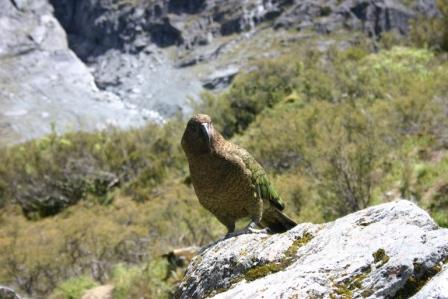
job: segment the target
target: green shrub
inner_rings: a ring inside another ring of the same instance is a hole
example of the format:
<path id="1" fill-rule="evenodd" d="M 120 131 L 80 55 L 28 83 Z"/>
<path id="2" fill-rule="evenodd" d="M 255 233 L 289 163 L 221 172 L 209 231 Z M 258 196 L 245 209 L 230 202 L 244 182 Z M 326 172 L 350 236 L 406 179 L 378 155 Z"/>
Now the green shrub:
<path id="1" fill-rule="evenodd" d="M 216 97 L 209 93 L 205 93 L 202 97 L 202 102 L 196 110 L 212 115 L 215 123 L 225 137 L 230 137 L 237 133 L 243 132 L 259 113 L 266 108 L 271 108 L 280 101 L 293 90 L 292 87 L 293 79 L 297 73 L 297 64 L 281 60 L 269 60 L 256 63 L 251 71 L 238 76 L 228 91 L 223 94 Z"/>
<path id="2" fill-rule="evenodd" d="M 448 51 L 448 2 L 445 0 L 437 0 L 437 6 L 441 14 L 441 16 L 432 17 L 428 18 L 420 18 L 412 21 L 411 25 L 411 29 L 410 38 L 413 44 L 419 47 L 423 47 L 436 50 L 437 51 Z"/>
<path id="3" fill-rule="evenodd" d="M 50 296 L 49 299 L 80 299 L 85 291 L 99 285 L 91 278 L 86 276 L 79 276 L 81 277 L 72 278 L 60 284 Z"/>
<path id="4" fill-rule="evenodd" d="M 139 298 L 172 298 L 174 291 L 174 282 L 168 280 L 168 263 L 166 259 L 156 258 L 148 262 L 144 267 L 134 268 L 127 268 L 120 266 L 114 270 L 112 281 L 115 286 L 113 294 L 114 299 Z"/>
<path id="5" fill-rule="evenodd" d="M 76 132 L 59 136 L 54 133 L 44 138 L 1 150 L 0 161 L 0 204 L 6 201 L 19 203 L 28 217 L 33 218 L 54 215 L 66 207 L 88 197 L 102 203 L 109 203 L 114 190 L 118 185 L 125 194 L 132 195 L 135 200 L 146 200 L 151 189 L 161 183 L 172 172 L 182 171 L 185 161 L 179 145 L 179 141 L 183 128 L 180 121 L 175 120 L 162 127 L 155 125 L 150 125 L 142 129 L 126 131 L 112 130 L 93 133 Z"/>
<path id="6" fill-rule="evenodd" d="M 5 208 L 0 213 L 0 265 L 0 281 L 18 286 L 21 291 L 31 297 L 44 297 L 62 282 L 70 278 L 85 275 L 103 283 L 109 280 L 116 264 L 129 265 L 129 268 L 150 261 L 174 248 L 186 246 L 207 244 L 223 235 L 225 230 L 214 217 L 200 206 L 191 188 L 178 181 L 174 180 L 160 186 L 150 194 L 151 200 L 140 203 L 129 198 L 118 196 L 111 204 L 106 206 L 90 201 L 83 201 L 74 206 L 68 208 L 54 216 L 35 221 L 29 221 L 14 207 Z M 160 271 L 163 267 L 157 264 L 158 273 L 163 276 Z"/>
<path id="7" fill-rule="evenodd" d="M 271 108 L 265 109 L 241 136 L 237 136 L 234 140 L 250 150 L 268 170 L 279 175 L 278 182 L 286 175 L 297 173 L 295 186 L 305 185 L 310 187 L 296 189 L 300 197 L 289 191 L 287 201 L 293 202 L 293 206 L 308 205 L 306 198 L 319 204 L 321 216 L 327 220 L 332 219 L 367 206 L 382 196 L 380 190 L 385 191 L 404 178 L 405 172 L 396 161 L 406 162 L 406 156 L 412 148 L 404 149 L 407 140 L 431 140 L 426 145 L 429 151 L 432 147 L 441 146 L 448 131 L 448 125 L 444 112 L 447 108 L 446 97 L 447 63 L 428 51 L 398 47 L 375 54 L 360 56 L 358 60 L 349 59 L 350 55 L 335 55 L 332 59 L 332 64 L 323 66 L 318 60 L 306 66 L 307 71 L 295 79 L 296 91 Z M 400 175 L 390 178 L 387 174 L 399 171 Z M 413 188 L 402 184 L 402 191 Z M 298 206 L 300 215 L 305 211 Z M 329 76 L 334 76 L 335 80 L 329 80 Z"/>
<path id="8" fill-rule="evenodd" d="M 124 299 L 129 298 L 129 294 L 131 293 L 131 289 L 134 288 L 134 284 L 135 280 L 143 278 L 143 269 L 140 267 L 132 267 L 128 268 L 121 264 L 114 267 L 112 274 L 112 282 L 114 286 L 113 295 L 113 299 Z"/>

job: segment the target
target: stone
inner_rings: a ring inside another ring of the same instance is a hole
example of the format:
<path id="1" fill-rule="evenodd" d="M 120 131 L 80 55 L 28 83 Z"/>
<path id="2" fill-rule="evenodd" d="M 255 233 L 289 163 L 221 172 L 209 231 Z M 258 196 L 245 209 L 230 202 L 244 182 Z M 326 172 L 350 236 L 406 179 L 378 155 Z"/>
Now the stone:
<path id="1" fill-rule="evenodd" d="M 4 286 L 0 285 L 0 298 L 3 299 L 20 299 L 19 295 L 12 289 Z"/>
<path id="2" fill-rule="evenodd" d="M 219 70 L 218 70 L 202 81 L 202 85 L 205 89 L 212 90 L 220 90 L 224 89 L 230 85 L 235 77 L 239 72 L 239 68 L 235 66 L 230 66 L 225 69 Z"/>
<path id="3" fill-rule="evenodd" d="M 408 297 L 417 293 L 416 298 L 426 298 L 426 294 L 432 298 L 445 298 L 446 272 L 446 263 L 448 259 L 448 229 L 439 228 L 425 211 L 409 201 L 399 200 L 362 210 L 325 224 L 315 224 L 303 223 L 285 233 L 273 235 L 259 234 L 248 234 L 218 241 L 204 249 L 192 261 L 176 294 L 178 298 L 276 298 L 382 298 L 403 294 Z M 416 292 L 425 285 L 420 293 Z"/>

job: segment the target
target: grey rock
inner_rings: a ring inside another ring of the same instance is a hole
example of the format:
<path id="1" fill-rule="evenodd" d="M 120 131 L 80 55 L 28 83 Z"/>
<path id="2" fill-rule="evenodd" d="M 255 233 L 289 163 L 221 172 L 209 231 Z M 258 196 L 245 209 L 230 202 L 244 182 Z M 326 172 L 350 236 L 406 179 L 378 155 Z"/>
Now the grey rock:
<path id="1" fill-rule="evenodd" d="M 205 89 L 214 90 L 221 90 L 229 86 L 235 77 L 239 72 L 239 68 L 236 66 L 228 66 L 226 69 L 218 70 L 202 81 L 202 85 Z"/>
<path id="2" fill-rule="evenodd" d="M 193 98 L 197 98 L 202 90 L 201 84 L 195 73 L 186 68 L 178 69 L 173 61 L 167 58 L 165 54 L 156 48 L 151 50 L 151 54 L 147 54 L 143 52 L 136 54 L 123 53 L 117 50 L 110 50 L 97 58 L 95 63 L 91 64 L 97 85 L 103 90 L 107 91 L 123 99 L 127 103 L 145 111 L 148 119 L 154 119 L 159 114 L 162 120 L 179 112 L 186 113 L 190 113 L 191 110 L 186 103 L 189 96 Z M 153 111 L 157 111 L 156 115 Z"/>
<path id="3" fill-rule="evenodd" d="M 0 137 L 0 144 L 16 143 L 51 132 L 53 124 L 56 131 L 101 129 L 111 125 L 123 127 L 142 125 L 150 115 L 157 119 L 157 115 L 152 115 L 125 103 L 118 97 L 112 93 L 99 90 L 90 71 L 68 47 L 65 32 L 52 14 L 52 7 L 44 0 L 22 1 L 0 0 Z"/>
<path id="4" fill-rule="evenodd" d="M 414 7 L 405 7 L 400 1 L 384 0 L 346 0 L 344 1 L 328 1 L 324 4 L 313 1 L 298 1 L 277 19 L 274 23 L 274 28 L 296 28 L 300 30 L 307 29 L 315 30 L 320 33 L 329 33 L 344 28 L 361 30 L 374 37 L 380 36 L 384 32 L 394 30 L 405 35 L 409 29 L 409 19 L 414 18 L 417 14 L 424 15 L 432 15 L 436 9 L 434 1 L 421 1 Z"/>
<path id="5" fill-rule="evenodd" d="M 20 299 L 19 295 L 12 289 L 7 287 L 3 286 L 0 285 L 0 298 L 3 299 Z"/>
<path id="6" fill-rule="evenodd" d="M 436 275 L 448 257 L 448 229 L 442 229 L 437 226 L 427 213 L 409 201 L 401 200 L 372 207 L 346 216 L 330 223 L 319 225 L 304 223 L 285 233 L 276 235 L 248 234 L 219 241 L 203 250 L 190 264 L 185 277 L 178 290 L 177 297 L 184 298 L 203 298 L 209 296 L 215 298 L 340 298 L 343 293 L 353 298 L 381 298 L 390 297 L 409 290 L 406 284 L 414 280 L 424 282 L 434 276 L 415 298 L 423 298 L 432 291 L 431 298 L 446 298 L 445 288 L 446 270 Z M 430 286 L 439 285 L 438 289 Z"/>
<path id="7" fill-rule="evenodd" d="M 285 5 L 292 3 L 292 0 L 257 0 L 253 1 L 227 0 L 174 0 L 119 2 L 111 0 L 50 0 L 55 8 L 55 14 L 69 35 L 69 40 L 75 52 L 85 61 L 102 54 L 110 49 L 118 49 L 133 53 L 141 50 L 144 44 L 153 43 L 160 47 L 167 47 L 175 45 L 182 45 L 189 48 L 210 43 L 210 37 L 221 35 L 228 35 L 251 30 L 262 21 L 273 18 L 281 14 Z"/>
<path id="8" fill-rule="evenodd" d="M 101 0 L 50 0 L 55 9 L 55 14 L 68 34 L 69 44 L 76 54 L 94 70 L 95 81 L 99 87 L 115 94 L 125 102 L 151 111 L 155 110 L 164 117 L 169 117 L 178 111 L 189 112 L 187 98 L 198 98 L 203 87 L 212 89 L 216 84 L 223 88 L 230 82 L 225 80 L 201 82 L 201 78 L 215 77 L 213 67 L 200 74 L 188 68 L 218 60 L 228 48 L 227 43 L 213 42 L 220 37 L 251 32 L 261 23 L 267 20 L 272 20 L 275 28 L 293 28 L 304 29 L 309 28 L 319 33 L 328 33 L 344 28 L 359 29 L 375 36 L 386 30 L 396 29 L 403 33 L 407 28 L 407 19 L 418 13 L 430 13 L 429 8 L 435 0 L 421 0 L 417 8 L 407 8 L 400 4 L 399 0 L 335 0 L 322 2 L 312 1 L 277 0 L 191 0 L 187 1 L 173 0 L 164 0 L 152 1 L 147 0 L 127 1 Z M 174 62 L 171 54 L 161 50 L 176 47 Z M 206 51 L 201 47 L 210 45 L 211 51 Z M 180 71 L 176 68 L 184 68 L 189 69 Z M 153 63 L 154 59 L 162 63 Z M 131 59 L 134 63 L 129 65 Z"/>
<path id="9" fill-rule="evenodd" d="M 175 65 L 178 68 L 182 68 L 186 67 L 193 66 L 199 63 L 206 62 L 217 59 L 221 53 L 225 52 L 228 47 L 232 46 L 233 42 L 226 42 L 217 46 L 210 50 L 200 51 L 195 51 L 191 53 L 186 53 L 185 57 L 179 58 Z"/>

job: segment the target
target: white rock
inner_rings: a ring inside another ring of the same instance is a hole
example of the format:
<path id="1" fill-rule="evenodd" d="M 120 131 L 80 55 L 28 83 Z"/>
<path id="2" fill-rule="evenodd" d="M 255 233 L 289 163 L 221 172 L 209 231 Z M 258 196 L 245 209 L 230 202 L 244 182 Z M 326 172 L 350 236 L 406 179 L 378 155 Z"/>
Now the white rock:
<path id="1" fill-rule="evenodd" d="M 177 294 L 181 298 L 201 298 L 209 296 L 216 298 L 341 298 L 345 295 L 355 298 L 381 298 L 393 296 L 405 288 L 412 296 L 411 281 L 424 283 L 440 269 L 440 263 L 448 258 L 448 229 L 442 229 L 437 226 L 427 213 L 409 201 L 401 200 L 365 209 L 324 225 L 301 224 L 286 233 L 274 235 L 250 234 L 219 241 L 206 249 L 192 261 Z M 429 298 L 446 298 L 440 297 L 447 288 L 440 287 L 440 292 Z M 433 279 L 447 280 L 445 271 Z M 306 236 L 314 236 L 308 243 Z M 266 269 L 273 269 L 273 273 L 269 273 Z"/>

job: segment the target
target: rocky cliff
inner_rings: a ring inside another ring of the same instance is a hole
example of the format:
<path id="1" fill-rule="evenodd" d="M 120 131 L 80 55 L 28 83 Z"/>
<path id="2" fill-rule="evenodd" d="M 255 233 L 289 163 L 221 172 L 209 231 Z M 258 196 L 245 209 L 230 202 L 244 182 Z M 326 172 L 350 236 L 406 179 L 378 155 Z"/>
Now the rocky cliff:
<path id="1" fill-rule="evenodd" d="M 322 1 L 274 0 L 95 0 L 0 0 L 0 144 L 15 143 L 50 132 L 52 124 L 58 131 L 103 128 L 110 124 L 123 127 L 140 125 L 148 120 L 159 121 L 180 111 L 189 113 L 188 98 L 196 98 L 205 89 L 225 88 L 249 59 L 275 56 L 280 49 L 270 46 L 275 43 L 288 47 L 288 41 L 299 41 L 310 34 L 326 36 L 330 33 L 354 29 L 376 39 L 385 31 L 393 30 L 406 35 L 409 19 L 422 15 L 437 15 L 435 0 L 421 0 L 413 2 L 396 0 L 340 0 Z"/>
<path id="2" fill-rule="evenodd" d="M 219 241 L 203 250 L 190 264 L 185 277 L 178 290 L 177 296 L 181 298 L 382 298 L 448 298 L 448 229 L 442 229 L 437 226 L 427 213 L 409 201 L 402 200 L 376 206 L 348 215 L 333 222 L 320 225 L 304 223 L 285 233 L 276 235 L 248 234 Z"/>
<path id="3" fill-rule="evenodd" d="M 40 136 L 51 131 L 52 123 L 60 131 L 84 129 L 88 130 L 105 127 L 108 123 L 123 126 L 144 123 L 145 119 L 153 115 L 148 112 L 138 110 L 129 103 L 124 102 L 114 94 L 99 90 L 89 69 L 68 47 L 65 32 L 53 15 L 52 7 L 44 0 L 20 1 L 0 0 L 0 144 L 17 142 L 26 139 Z"/>

